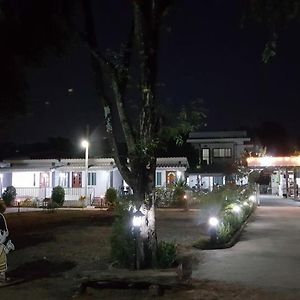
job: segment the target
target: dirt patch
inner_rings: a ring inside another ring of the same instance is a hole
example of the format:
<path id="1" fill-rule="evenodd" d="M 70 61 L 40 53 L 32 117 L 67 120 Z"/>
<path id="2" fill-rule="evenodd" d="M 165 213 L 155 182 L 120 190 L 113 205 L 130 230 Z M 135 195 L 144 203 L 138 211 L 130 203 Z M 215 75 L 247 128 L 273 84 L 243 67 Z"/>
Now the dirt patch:
<path id="1" fill-rule="evenodd" d="M 114 217 L 112 213 L 97 210 L 87 211 L 79 210 L 77 211 L 58 211 L 53 213 L 39 212 L 32 212 L 16 214 L 7 214 L 6 218 L 12 239 L 16 246 L 16 250 L 8 254 L 8 275 L 14 277 L 23 277 L 29 279 L 23 283 L 0 289 L 0 300 L 37 299 L 50 300 L 71 299 L 82 282 L 88 280 L 84 272 L 91 270 L 95 272 L 109 269 L 111 265 L 110 254 L 110 243 L 111 227 Z M 201 257 L 201 251 L 193 251 L 189 246 L 190 241 L 200 237 L 201 233 L 198 222 L 198 212 L 185 213 L 180 211 L 159 211 L 157 215 L 158 221 L 158 240 L 175 240 L 180 245 L 178 250 L 184 264 L 186 257 L 191 256 L 192 260 L 187 260 L 187 264 L 193 268 Z M 160 299 L 209 299 L 300 299 L 294 298 L 274 297 L 261 291 L 245 289 L 244 287 L 212 282 L 201 281 L 193 283 L 193 288 L 186 290 L 168 289 Z M 77 299 L 118 299 L 122 300 L 139 299 L 153 299 L 147 289 L 139 290 L 100 290 L 89 287 L 84 295 L 80 295 Z"/>
<path id="2" fill-rule="evenodd" d="M 38 260 L 24 263 L 24 264 L 11 271 L 7 272 L 7 276 L 13 280 L 22 279 L 26 281 L 30 280 L 39 279 L 46 277 L 57 276 L 61 273 L 73 269 L 76 265 L 75 263 L 70 261 L 60 262 L 50 261 L 46 259 Z"/>

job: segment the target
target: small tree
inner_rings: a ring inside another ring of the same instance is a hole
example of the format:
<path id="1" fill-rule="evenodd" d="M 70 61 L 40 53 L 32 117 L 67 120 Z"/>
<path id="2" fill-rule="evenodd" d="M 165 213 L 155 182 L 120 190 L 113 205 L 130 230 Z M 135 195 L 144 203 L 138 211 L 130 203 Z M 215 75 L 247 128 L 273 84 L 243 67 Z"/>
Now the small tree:
<path id="1" fill-rule="evenodd" d="M 53 202 L 57 204 L 60 207 L 62 207 L 65 199 L 65 193 L 64 188 L 60 186 L 55 186 L 52 191 L 52 195 L 51 197 Z"/>
<path id="2" fill-rule="evenodd" d="M 117 199 L 117 190 L 113 188 L 108 188 L 106 191 L 105 196 L 105 200 L 107 203 L 110 209 L 114 209 L 116 205 Z"/>
<path id="3" fill-rule="evenodd" d="M 12 206 L 12 204 L 16 197 L 16 191 L 15 187 L 11 186 L 8 186 L 3 193 L 2 196 L 4 202 L 7 207 Z"/>

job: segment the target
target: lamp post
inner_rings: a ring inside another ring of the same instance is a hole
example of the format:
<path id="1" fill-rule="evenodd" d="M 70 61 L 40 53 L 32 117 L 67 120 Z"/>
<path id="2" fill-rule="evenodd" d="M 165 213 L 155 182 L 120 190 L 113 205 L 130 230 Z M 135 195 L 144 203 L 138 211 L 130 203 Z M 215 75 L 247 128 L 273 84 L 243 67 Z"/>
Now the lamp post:
<path id="1" fill-rule="evenodd" d="M 0 174 L 0 179 L 1 187 L 0 192 L 0 196 L 2 199 L 2 195 L 3 183 L 3 174 Z"/>
<path id="2" fill-rule="evenodd" d="M 83 140 L 81 144 L 84 149 L 85 147 L 85 198 L 87 202 L 88 196 L 88 158 L 89 142 L 87 140 Z"/>
<path id="3" fill-rule="evenodd" d="M 135 245 L 134 262 L 134 269 L 136 270 L 140 269 L 140 257 L 139 253 L 140 241 L 140 230 L 142 223 L 142 219 L 144 216 L 144 214 L 139 210 L 137 210 L 133 215 L 132 223 L 133 227 L 133 233 Z"/>

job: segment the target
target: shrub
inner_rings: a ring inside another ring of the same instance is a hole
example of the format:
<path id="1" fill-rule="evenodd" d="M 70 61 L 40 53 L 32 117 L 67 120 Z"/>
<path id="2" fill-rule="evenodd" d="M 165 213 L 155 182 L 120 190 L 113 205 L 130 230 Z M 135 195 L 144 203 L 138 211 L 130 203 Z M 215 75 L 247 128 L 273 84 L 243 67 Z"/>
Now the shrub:
<path id="1" fill-rule="evenodd" d="M 0 201 L 0 213 L 4 213 L 6 209 L 6 206 L 3 200 L 1 198 Z"/>
<path id="2" fill-rule="evenodd" d="M 171 188 L 163 188 L 159 187 L 161 188 L 155 188 L 154 192 L 155 194 L 155 206 L 158 207 L 169 207 L 173 205 L 174 205 L 173 194 L 174 190 Z"/>
<path id="3" fill-rule="evenodd" d="M 163 268 L 167 268 L 172 267 L 175 262 L 176 258 L 176 246 L 175 242 L 172 242 L 160 241 L 158 245 L 158 250 L 157 254 L 158 260 L 158 267 Z"/>
<path id="4" fill-rule="evenodd" d="M 109 208 L 113 208 L 114 209 L 116 207 L 117 203 L 117 190 L 113 188 L 108 188 L 106 191 L 105 196 L 105 200 L 107 203 L 109 207 Z"/>
<path id="5" fill-rule="evenodd" d="M 60 206 L 55 202 L 50 202 L 48 203 L 46 209 L 47 207 L 47 211 L 52 212 L 53 212 Z"/>
<path id="6" fill-rule="evenodd" d="M 37 203 L 30 198 L 26 198 L 24 201 L 20 202 L 20 206 L 25 207 L 37 207 Z"/>
<path id="7" fill-rule="evenodd" d="M 15 187 L 11 186 L 8 186 L 4 191 L 2 195 L 2 198 L 6 206 L 8 207 L 12 206 L 14 199 L 15 201 L 16 195 L 16 191 Z"/>
<path id="8" fill-rule="evenodd" d="M 173 199 L 176 205 L 180 207 L 184 207 L 185 205 L 185 201 L 184 197 L 185 193 L 185 188 L 181 186 L 175 186 L 174 192 L 173 195 Z"/>
<path id="9" fill-rule="evenodd" d="M 51 198 L 53 203 L 55 203 L 60 207 L 62 207 L 65 199 L 65 193 L 64 188 L 60 186 L 57 186 L 53 188 Z"/>
<path id="10" fill-rule="evenodd" d="M 131 225 L 131 221 L 132 217 L 130 211 L 125 207 L 121 207 L 117 206 L 117 216 L 113 224 L 111 238 L 110 237 L 111 247 L 111 258 L 115 261 L 117 261 L 120 266 L 129 268 L 134 265 L 134 254 L 135 249 L 134 240 L 132 234 Z"/>

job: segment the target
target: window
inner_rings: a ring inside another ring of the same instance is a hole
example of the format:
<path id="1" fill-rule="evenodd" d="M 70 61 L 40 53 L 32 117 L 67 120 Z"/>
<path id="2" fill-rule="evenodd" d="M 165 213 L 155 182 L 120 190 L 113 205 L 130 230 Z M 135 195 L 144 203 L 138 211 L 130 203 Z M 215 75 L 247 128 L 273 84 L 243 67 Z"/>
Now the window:
<path id="1" fill-rule="evenodd" d="M 167 186 L 171 186 L 175 184 L 176 180 L 176 172 L 172 171 L 168 171 L 166 172 L 167 182 Z"/>
<path id="2" fill-rule="evenodd" d="M 96 185 L 96 173 L 94 172 L 89 172 L 88 175 L 88 185 Z"/>
<path id="3" fill-rule="evenodd" d="M 162 184 L 162 172 L 156 172 L 156 186 L 161 186 Z"/>
<path id="4" fill-rule="evenodd" d="M 69 173 L 67 172 L 61 172 L 59 175 L 59 186 L 64 187 L 69 187 Z"/>
<path id="5" fill-rule="evenodd" d="M 227 157 L 231 157 L 231 148 L 216 148 L 214 149 L 213 150 L 213 156 L 217 158 Z"/>
<path id="6" fill-rule="evenodd" d="M 207 148 L 203 148 L 202 151 L 202 160 L 203 164 L 209 165 L 210 163 L 210 149 Z"/>

